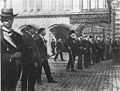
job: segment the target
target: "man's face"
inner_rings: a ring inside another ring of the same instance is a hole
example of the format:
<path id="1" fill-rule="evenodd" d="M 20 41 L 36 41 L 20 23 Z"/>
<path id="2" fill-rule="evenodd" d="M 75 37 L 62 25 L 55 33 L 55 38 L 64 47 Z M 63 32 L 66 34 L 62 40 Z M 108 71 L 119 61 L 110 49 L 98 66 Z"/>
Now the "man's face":
<path id="1" fill-rule="evenodd" d="M 2 19 L 3 26 L 5 26 L 7 28 L 11 28 L 13 23 L 14 17 L 13 17 L 7 16 L 9 17 L 0 17 L 4 19 Z"/>
<path id="2" fill-rule="evenodd" d="M 46 35 L 46 31 L 44 29 L 41 33 L 42 36 L 45 36 Z"/>

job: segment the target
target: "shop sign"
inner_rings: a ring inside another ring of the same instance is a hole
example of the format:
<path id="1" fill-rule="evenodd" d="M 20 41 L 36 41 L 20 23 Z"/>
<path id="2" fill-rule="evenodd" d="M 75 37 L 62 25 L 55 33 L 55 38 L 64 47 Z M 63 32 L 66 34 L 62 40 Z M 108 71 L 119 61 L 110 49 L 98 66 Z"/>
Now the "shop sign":
<path id="1" fill-rule="evenodd" d="M 71 15 L 70 18 L 70 23 L 72 24 L 85 23 L 97 23 L 95 22 L 104 23 L 109 23 L 109 13 L 103 13 L 99 14 L 83 14 Z"/>

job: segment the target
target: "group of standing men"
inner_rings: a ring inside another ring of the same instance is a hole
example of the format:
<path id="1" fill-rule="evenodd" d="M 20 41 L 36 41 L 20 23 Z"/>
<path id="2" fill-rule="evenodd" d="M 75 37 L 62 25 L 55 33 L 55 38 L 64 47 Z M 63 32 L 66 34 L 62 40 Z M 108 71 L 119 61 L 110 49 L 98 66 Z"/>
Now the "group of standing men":
<path id="1" fill-rule="evenodd" d="M 55 83 L 57 82 L 53 80 L 47 58 L 48 58 L 46 42 L 47 42 L 44 38 L 45 34 L 46 36 L 45 28 L 42 28 L 38 29 L 31 25 L 28 25 L 22 26 L 21 33 L 22 31 L 22 35 L 19 34 L 12 29 L 12 26 L 14 18 L 17 14 L 13 14 L 13 9 L 2 9 L 0 16 L 1 16 L 1 21 L 3 25 L 1 26 L 0 27 L 1 41 L 0 39 L 1 45 L 1 91 L 15 91 L 17 83 L 21 74 L 21 91 L 35 91 L 34 87 L 36 80 L 38 83 L 42 83 L 41 75 L 42 71 L 42 67 L 44 68 L 47 78 L 48 82 L 51 83 Z M 83 67 L 87 68 L 91 66 L 93 64 L 98 63 L 103 60 L 105 60 L 104 58 L 105 44 L 103 39 L 99 36 L 95 39 L 91 36 L 87 36 L 83 37 L 84 36 L 78 36 L 80 37 L 76 38 L 76 34 L 74 30 L 72 30 L 71 29 L 69 38 L 67 39 L 63 45 L 60 44 L 61 40 L 58 41 L 57 48 L 57 53 L 54 59 L 55 60 L 57 59 L 58 55 L 61 51 L 61 48 L 64 44 L 64 46 L 67 50 L 69 54 L 69 60 L 67 64 L 66 71 L 75 71 L 74 66 L 76 56 L 78 56 L 78 63 L 77 68 L 79 69 L 83 69 Z M 115 38 L 117 39 L 112 43 L 111 44 L 113 51 L 114 60 L 118 61 L 120 56 L 120 42 L 119 38 Z M 38 36 L 39 37 L 35 38 L 34 37 L 34 36 L 37 32 Z M 64 60 L 63 57 L 61 55 L 61 60 L 65 61 Z M 84 66 L 83 64 L 82 66 L 83 62 L 84 60 Z M 54 51 L 53 54 L 55 54 Z"/>
<path id="2" fill-rule="evenodd" d="M 76 57 L 77 56 L 78 56 L 77 69 L 89 68 L 90 67 L 96 63 L 101 63 L 99 62 L 104 61 L 110 58 L 111 53 L 112 51 L 113 58 L 113 62 L 118 63 L 120 59 L 120 38 L 118 37 L 117 36 L 114 42 L 112 42 L 108 40 L 106 42 L 103 37 L 99 36 L 98 35 L 95 39 L 93 36 L 78 36 L 76 39 L 76 34 L 74 30 L 73 29 L 70 33 L 70 37 L 68 39 L 65 43 L 65 47 L 68 51 L 69 55 L 69 59 L 66 69 L 66 71 L 75 71 L 74 69 L 74 65 Z"/>
<path id="3" fill-rule="evenodd" d="M 21 74 L 21 91 L 35 91 L 35 90 L 34 86 L 36 81 L 39 83 L 42 83 L 41 75 L 42 71 L 42 67 L 44 68 L 47 78 L 48 82 L 51 83 L 56 83 L 56 81 L 54 81 L 52 76 L 51 74 L 50 67 L 48 63 L 47 56 L 48 58 L 47 52 L 46 41 L 44 38 L 45 34 L 45 28 L 42 28 L 38 29 L 32 25 L 25 25 L 21 27 L 21 29 L 22 35 L 19 34 L 12 29 L 12 26 L 14 18 L 18 14 L 13 14 L 13 9 L 2 9 L 1 14 L 0 13 L 1 18 L 2 26 L 0 26 L 1 38 L 0 43 L 1 41 L 1 91 L 16 91 L 16 89 L 17 83 Z M 35 39 L 34 36 L 36 32 L 37 32 L 39 36 Z"/>

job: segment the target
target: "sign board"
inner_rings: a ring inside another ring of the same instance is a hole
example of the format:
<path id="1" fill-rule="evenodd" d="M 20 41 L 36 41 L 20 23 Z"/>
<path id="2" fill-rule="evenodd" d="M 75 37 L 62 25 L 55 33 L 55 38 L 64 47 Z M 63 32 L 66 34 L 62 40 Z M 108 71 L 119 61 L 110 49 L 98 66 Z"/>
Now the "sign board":
<path id="1" fill-rule="evenodd" d="M 71 15 L 70 18 L 70 23 L 73 24 L 86 23 L 97 23 L 95 22 L 104 23 L 109 23 L 109 13 L 102 13 L 98 14 L 81 14 Z"/>

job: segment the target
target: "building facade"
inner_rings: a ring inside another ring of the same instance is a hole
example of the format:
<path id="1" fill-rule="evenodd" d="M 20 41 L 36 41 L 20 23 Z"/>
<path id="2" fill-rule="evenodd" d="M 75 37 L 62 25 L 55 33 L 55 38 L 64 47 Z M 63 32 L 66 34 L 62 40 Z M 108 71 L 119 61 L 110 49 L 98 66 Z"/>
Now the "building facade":
<path id="1" fill-rule="evenodd" d="M 109 28 L 110 30 L 109 17 L 109 12 L 108 7 L 107 0 L 17 0 L 17 3 L 16 0 L 1 0 L 0 2 L 1 6 L 0 8 L 13 8 L 15 13 L 17 13 L 19 14 L 16 18 L 13 25 L 14 29 L 18 31 L 19 33 L 19 27 L 25 24 L 32 24 L 37 25 L 37 26 L 46 28 L 46 32 L 47 32 L 46 38 L 48 41 L 48 47 L 50 47 L 50 45 L 52 38 L 56 39 L 58 38 L 62 38 L 63 40 L 67 39 L 68 35 L 67 37 L 68 32 L 72 29 L 76 30 L 77 33 L 80 34 L 97 36 L 98 35 L 105 37 L 110 35 Z M 120 22 L 119 19 L 119 14 L 117 19 L 116 17 L 116 20 Z M 119 30 L 119 23 L 116 29 Z M 119 34 L 120 32 L 117 31 L 116 33 Z"/>

